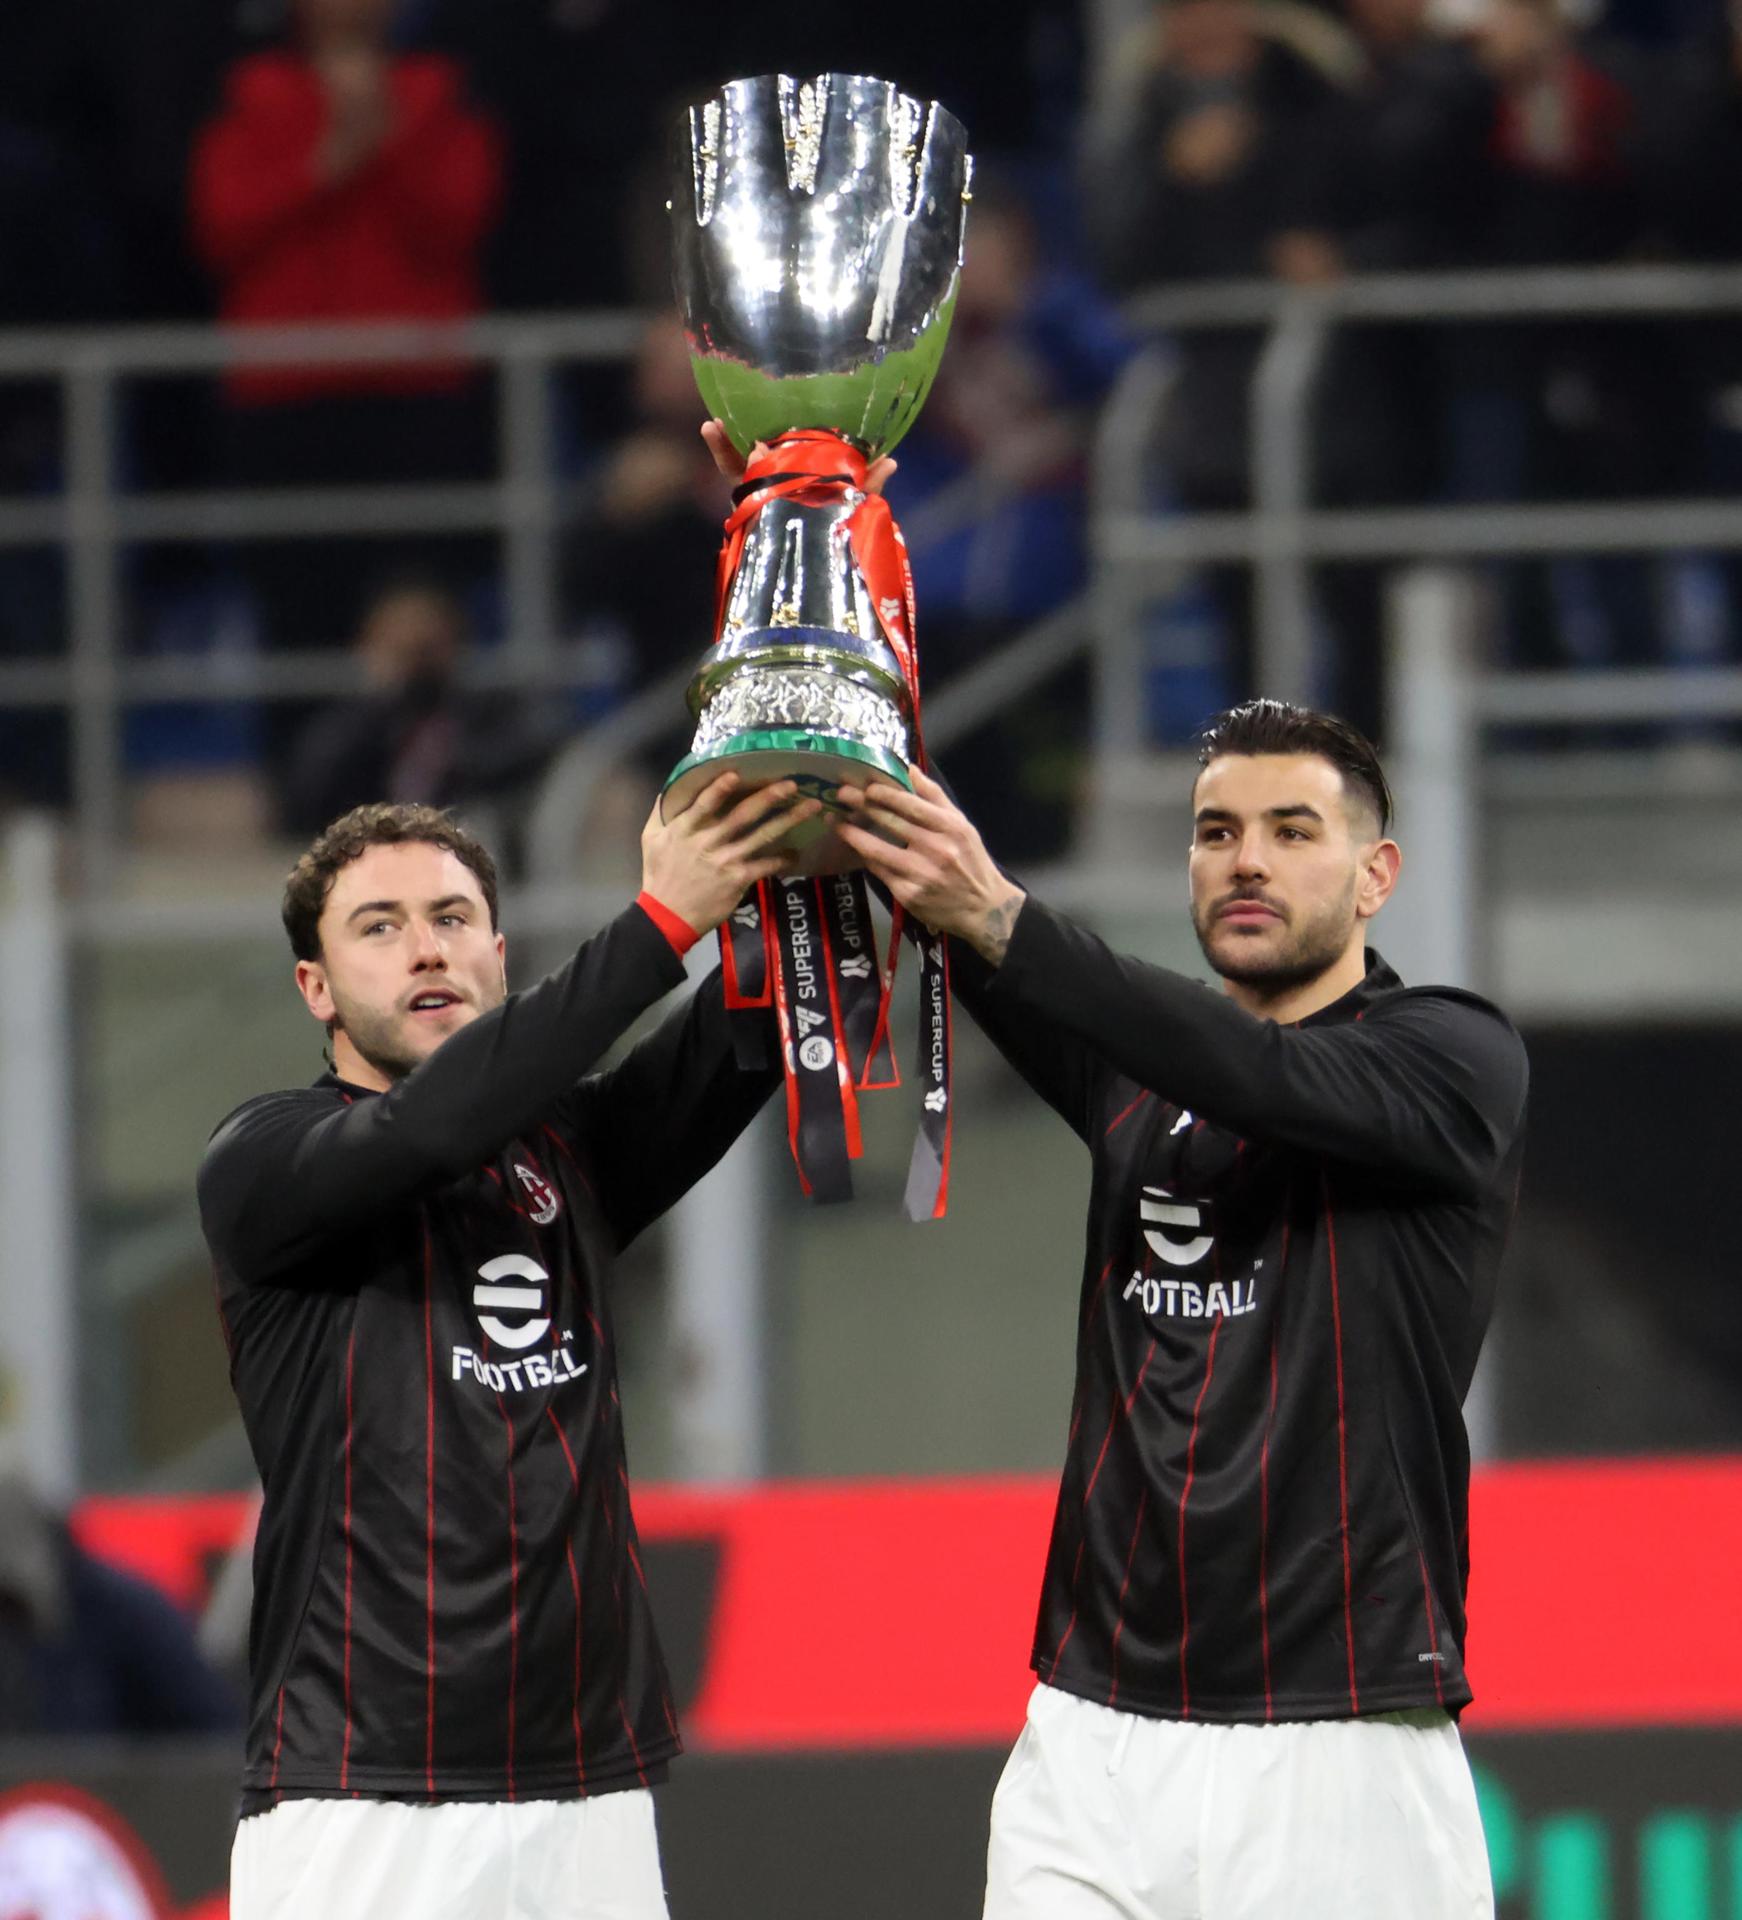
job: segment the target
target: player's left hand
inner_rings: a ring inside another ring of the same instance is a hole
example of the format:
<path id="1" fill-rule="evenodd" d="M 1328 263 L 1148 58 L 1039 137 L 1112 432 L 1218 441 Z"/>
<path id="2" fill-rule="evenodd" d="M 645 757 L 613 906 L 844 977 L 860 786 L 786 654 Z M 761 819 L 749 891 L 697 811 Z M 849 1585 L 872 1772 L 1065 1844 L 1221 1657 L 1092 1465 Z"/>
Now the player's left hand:
<path id="1" fill-rule="evenodd" d="M 937 782 L 916 767 L 910 769 L 914 792 L 881 781 L 864 789 L 841 787 L 836 798 L 848 815 L 837 825 L 837 834 L 904 907 L 930 930 L 960 937 L 994 965 L 1001 962 L 1026 894 L 996 868 L 978 832 Z"/>

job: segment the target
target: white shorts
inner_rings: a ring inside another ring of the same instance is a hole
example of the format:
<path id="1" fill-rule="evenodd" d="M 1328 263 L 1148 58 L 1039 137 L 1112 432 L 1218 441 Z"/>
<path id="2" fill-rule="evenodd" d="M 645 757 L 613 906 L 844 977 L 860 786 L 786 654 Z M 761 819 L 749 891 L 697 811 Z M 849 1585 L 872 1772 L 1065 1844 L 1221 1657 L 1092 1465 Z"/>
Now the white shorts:
<path id="1" fill-rule="evenodd" d="M 985 1920 L 1494 1920 L 1491 1878 L 1473 1782 L 1454 1722 L 1439 1712 L 1333 1721 L 1225 1726 L 1155 1719 L 1110 1709 L 1041 1684 L 1031 1696 L 1026 1723 L 996 1791 L 992 1808 Z"/>
<path id="2" fill-rule="evenodd" d="M 240 1822 L 232 1854 L 230 1920 L 464 1920 L 667 1920 L 651 1793 L 638 1789 L 573 1800 L 422 1805 L 351 1800 L 291 1800 Z"/>

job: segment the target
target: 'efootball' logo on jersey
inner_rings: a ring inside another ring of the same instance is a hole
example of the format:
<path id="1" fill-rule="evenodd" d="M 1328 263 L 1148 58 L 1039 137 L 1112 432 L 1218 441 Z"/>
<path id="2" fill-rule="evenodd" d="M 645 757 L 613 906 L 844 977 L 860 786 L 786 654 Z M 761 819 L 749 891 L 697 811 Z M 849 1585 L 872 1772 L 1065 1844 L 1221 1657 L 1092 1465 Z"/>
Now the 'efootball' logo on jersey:
<path id="1" fill-rule="evenodd" d="M 1147 1316 L 1213 1320 L 1249 1314 L 1257 1308 L 1256 1287 L 1264 1262 L 1256 1259 L 1249 1275 L 1227 1280 L 1217 1276 L 1206 1285 L 1203 1280 L 1146 1271 L 1147 1265 L 1132 1272 L 1121 1297 Z M 1145 1186 L 1138 1206 L 1143 1238 L 1151 1253 L 1168 1267 L 1182 1269 L 1198 1266 L 1216 1243 L 1213 1232 L 1207 1230 L 1208 1201 L 1180 1199 L 1163 1186 Z"/>
<path id="2" fill-rule="evenodd" d="M 554 1186 L 531 1168 L 521 1163 L 515 1163 L 514 1172 L 530 1201 L 530 1217 L 537 1225 L 547 1225 L 554 1221 L 559 1211 L 560 1203 Z"/>
<path id="3" fill-rule="evenodd" d="M 1200 1262 L 1213 1244 L 1213 1235 L 1202 1231 L 1204 1220 L 1204 1203 L 1177 1200 L 1167 1188 L 1145 1186 L 1139 1208 L 1145 1242 L 1156 1256 L 1174 1267 L 1192 1266 Z"/>
<path id="4" fill-rule="evenodd" d="M 577 1359 L 570 1344 L 573 1334 L 565 1328 L 559 1344 L 547 1354 L 526 1351 L 544 1339 L 553 1327 L 550 1275 L 535 1260 L 511 1252 L 480 1265 L 472 1299 L 479 1325 L 489 1344 L 482 1354 L 460 1344 L 452 1348 L 452 1379 L 457 1382 L 468 1376 L 495 1394 L 553 1388 L 587 1373 L 588 1363 Z"/>
<path id="5" fill-rule="evenodd" d="M 549 1330 L 552 1324 L 545 1309 L 544 1287 L 550 1276 L 533 1259 L 510 1253 L 487 1262 L 479 1269 L 480 1279 L 472 1294 L 481 1329 L 496 1345 L 517 1353 L 537 1343 Z M 500 1317 L 498 1309 L 532 1317 L 511 1322 Z M 504 1284 L 516 1280 L 518 1285 Z"/>

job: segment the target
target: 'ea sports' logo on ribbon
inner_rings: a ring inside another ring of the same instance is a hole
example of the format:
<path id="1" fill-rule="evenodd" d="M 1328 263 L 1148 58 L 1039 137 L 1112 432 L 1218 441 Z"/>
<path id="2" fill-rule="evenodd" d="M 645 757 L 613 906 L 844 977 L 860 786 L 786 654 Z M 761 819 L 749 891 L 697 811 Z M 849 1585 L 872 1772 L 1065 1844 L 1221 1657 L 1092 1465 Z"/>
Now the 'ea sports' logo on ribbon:
<path id="1" fill-rule="evenodd" d="M 550 1182 L 524 1164 L 515 1163 L 514 1172 L 530 1201 L 530 1216 L 536 1225 L 549 1225 L 557 1216 L 560 1204 L 556 1190 Z"/>
<path id="2" fill-rule="evenodd" d="M 544 1287 L 550 1276 L 536 1261 L 520 1254 L 505 1254 L 479 1267 L 480 1281 L 474 1288 L 473 1299 L 482 1331 L 495 1344 L 515 1353 L 533 1345 L 549 1331 L 552 1323 L 545 1309 Z M 503 1310 L 534 1316 L 515 1325 L 498 1316 Z M 509 1280 L 522 1281 L 521 1285 L 501 1284 Z"/>
<path id="3" fill-rule="evenodd" d="M 801 1038 L 797 1051 L 800 1064 L 807 1069 L 815 1071 L 825 1069 L 834 1065 L 835 1051 L 832 1041 L 813 1029 L 828 1025 L 826 1017 L 801 1005 L 796 1010 L 796 1021 Z"/>

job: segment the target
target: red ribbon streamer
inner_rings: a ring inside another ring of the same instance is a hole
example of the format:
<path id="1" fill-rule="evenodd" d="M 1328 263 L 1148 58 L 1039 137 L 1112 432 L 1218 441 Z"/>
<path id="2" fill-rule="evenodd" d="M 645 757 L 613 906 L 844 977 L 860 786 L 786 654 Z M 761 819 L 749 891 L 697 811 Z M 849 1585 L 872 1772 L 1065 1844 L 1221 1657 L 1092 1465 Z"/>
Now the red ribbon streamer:
<path id="1" fill-rule="evenodd" d="M 850 491 L 859 495 L 845 524 L 854 562 L 870 593 L 884 640 L 898 661 L 910 704 L 913 760 L 925 769 L 927 760 L 920 724 L 920 695 L 913 581 L 904 539 L 886 500 L 868 490 L 868 458 L 839 435 L 820 429 L 798 429 L 783 435 L 752 454 L 725 525 L 716 578 L 715 644 L 722 637 L 731 591 L 751 528 L 766 505 L 781 498 L 819 509 L 835 504 Z M 747 990 L 728 930 L 721 932 L 727 1006 L 737 1008 L 774 1004 L 786 1066 L 789 1131 L 805 1192 L 814 1188 L 799 1152 L 800 1116 L 792 1048 L 791 1009 L 786 1003 L 771 890 L 765 886 L 758 893 L 765 960 L 763 996 Z M 949 1105 L 922 1114 L 922 1131 L 942 1165 L 934 1205 L 922 1209 L 922 1217 L 941 1217 L 946 1209 L 953 1114 Z M 896 907 L 888 961 L 881 970 L 879 1011 L 864 1070 L 886 1045 L 889 1009 L 905 916 Z M 841 1078 L 843 1115 L 852 1157 L 858 1157 L 858 1114 L 852 1073 Z M 834 989 L 832 955 L 828 965 L 835 1043 L 840 1048 L 846 1037 Z M 946 1053 L 941 1095 L 949 1103 L 947 968 L 942 1034 Z M 822 925 L 827 927 L 828 913 L 820 886 L 816 896 Z"/>

